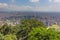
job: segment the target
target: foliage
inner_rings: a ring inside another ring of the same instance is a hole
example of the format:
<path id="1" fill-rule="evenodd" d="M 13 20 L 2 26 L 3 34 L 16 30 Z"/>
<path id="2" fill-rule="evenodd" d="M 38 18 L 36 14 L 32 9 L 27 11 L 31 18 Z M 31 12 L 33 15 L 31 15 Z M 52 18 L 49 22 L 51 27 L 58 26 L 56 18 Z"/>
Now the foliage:
<path id="1" fill-rule="evenodd" d="M 60 33 L 55 31 L 56 30 L 49 29 L 48 31 L 46 28 L 40 27 L 42 28 L 33 28 L 33 29 L 28 35 L 28 37 L 29 35 L 28 40 L 60 40 Z"/>
<path id="2" fill-rule="evenodd" d="M 13 26 L 6 24 L 5 24 L 2 26 L 0 26 L 0 40 L 59 40 L 60 38 L 60 34 L 57 30 L 57 33 L 55 30 L 51 29 L 49 29 L 47 30 L 45 25 L 40 21 L 36 20 L 21 20 L 20 24 L 16 25 L 17 26 Z"/>
<path id="3" fill-rule="evenodd" d="M 10 33 L 11 32 L 10 28 L 11 27 L 6 24 L 5 24 L 0 28 L 0 32 L 5 35 Z"/>
<path id="4" fill-rule="evenodd" d="M 45 25 L 41 22 L 37 20 L 21 20 L 20 29 L 22 29 L 18 32 L 17 33 L 18 38 L 21 37 L 23 37 L 25 39 L 26 38 L 28 33 L 33 29 L 31 28 L 41 27 L 45 27 Z"/>
<path id="5" fill-rule="evenodd" d="M 17 40 L 16 35 L 9 34 L 11 35 L 5 35 L 3 38 L 3 40 Z"/>
<path id="6" fill-rule="evenodd" d="M 0 33 L 0 40 L 3 40 L 3 34 Z"/>

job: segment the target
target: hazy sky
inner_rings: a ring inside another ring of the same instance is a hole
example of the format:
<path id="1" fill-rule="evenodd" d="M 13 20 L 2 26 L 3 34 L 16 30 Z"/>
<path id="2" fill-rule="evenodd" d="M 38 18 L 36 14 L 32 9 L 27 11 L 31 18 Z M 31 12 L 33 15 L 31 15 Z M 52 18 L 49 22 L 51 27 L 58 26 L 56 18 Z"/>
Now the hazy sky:
<path id="1" fill-rule="evenodd" d="M 3 10 L 7 10 L 20 11 L 37 11 L 50 12 L 50 11 L 54 12 L 55 11 L 60 12 L 60 0 L 0 0 L 0 9 Z"/>

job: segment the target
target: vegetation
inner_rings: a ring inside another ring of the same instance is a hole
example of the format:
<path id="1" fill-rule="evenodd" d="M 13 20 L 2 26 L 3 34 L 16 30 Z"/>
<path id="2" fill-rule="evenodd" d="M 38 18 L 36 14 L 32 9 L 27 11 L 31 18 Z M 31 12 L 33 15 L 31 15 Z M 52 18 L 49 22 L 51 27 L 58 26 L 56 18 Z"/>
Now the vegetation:
<path id="1" fill-rule="evenodd" d="M 45 25 L 41 22 L 37 20 L 21 20 L 21 24 L 20 25 L 12 26 L 10 24 L 10 26 L 6 24 L 4 24 L 4 25 L 0 27 L 0 40 L 59 40 L 60 38 L 60 33 L 59 32 L 52 29 L 47 29 Z"/>
<path id="2" fill-rule="evenodd" d="M 60 36 L 59 32 L 56 31 L 51 29 L 47 30 L 46 28 L 41 27 L 39 28 L 33 28 L 33 30 L 29 33 L 28 34 L 29 38 L 28 36 L 28 40 L 60 40 Z"/>

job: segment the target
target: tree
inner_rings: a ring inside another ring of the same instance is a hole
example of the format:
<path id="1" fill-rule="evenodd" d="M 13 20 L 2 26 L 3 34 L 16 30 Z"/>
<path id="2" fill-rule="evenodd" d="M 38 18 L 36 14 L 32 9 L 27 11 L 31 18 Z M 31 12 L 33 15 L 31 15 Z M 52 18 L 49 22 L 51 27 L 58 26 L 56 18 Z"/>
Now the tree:
<path id="1" fill-rule="evenodd" d="M 55 32 L 57 31 L 51 29 L 47 30 L 46 28 L 40 27 L 41 28 L 37 27 L 39 28 L 33 28 L 33 30 L 32 31 L 28 33 L 28 39 L 26 40 L 60 40 L 60 36 L 59 32 Z"/>
<path id="2" fill-rule="evenodd" d="M 3 40 L 17 40 L 17 39 L 16 35 L 8 34 L 10 35 L 5 35 L 3 38 Z"/>
<path id="3" fill-rule="evenodd" d="M 0 33 L 0 40 L 3 40 L 3 34 Z"/>
<path id="4" fill-rule="evenodd" d="M 24 40 L 25 39 L 27 38 L 27 34 L 32 30 L 32 28 L 42 27 L 46 27 L 45 26 L 41 21 L 35 20 L 21 20 L 20 29 L 20 30 L 21 31 L 17 32 L 16 36 L 17 34 L 18 40 L 21 36 Z"/>
<path id="5" fill-rule="evenodd" d="M 5 35 L 8 34 L 12 33 L 11 32 L 11 26 L 8 26 L 8 24 L 4 24 L 0 29 L 0 32 Z"/>
<path id="6" fill-rule="evenodd" d="M 57 31 L 60 31 L 60 28 L 58 24 L 54 24 L 52 25 L 47 29 L 53 29 Z"/>

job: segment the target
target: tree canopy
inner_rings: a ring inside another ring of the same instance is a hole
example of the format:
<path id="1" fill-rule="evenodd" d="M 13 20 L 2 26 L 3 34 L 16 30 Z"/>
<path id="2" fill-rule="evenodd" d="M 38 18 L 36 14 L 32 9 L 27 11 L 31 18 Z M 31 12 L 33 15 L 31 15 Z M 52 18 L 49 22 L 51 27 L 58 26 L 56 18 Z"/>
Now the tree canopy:
<path id="1" fill-rule="evenodd" d="M 43 22 L 36 20 L 32 20 L 34 19 L 30 20 L 21 20 L 20 24 L 15 25 L 17 26 L 13 26 L 6 24 L 5 24 L 2 26 L 0 26 L 0 40 L 59 40 L 60 38 L 60 32 L 57 31 L 52 29 L 47 29 L 47 28 L 43 23 Z M 51 27 L 52 27 L 52 26 L 51 25 Z"/>
<path id="2" fill-rule="evenodd" d="M 28 34 L 28 37 L 29 35 L 28 40 L 60 40 L 60 36 L 59 32 L 58 32 L 54 30 L 50 29 L 46 30 L 48 29 L 42 27 L 38 28 L 40 27 L 36 28 L 32 28 L 34 29 Z"/>

